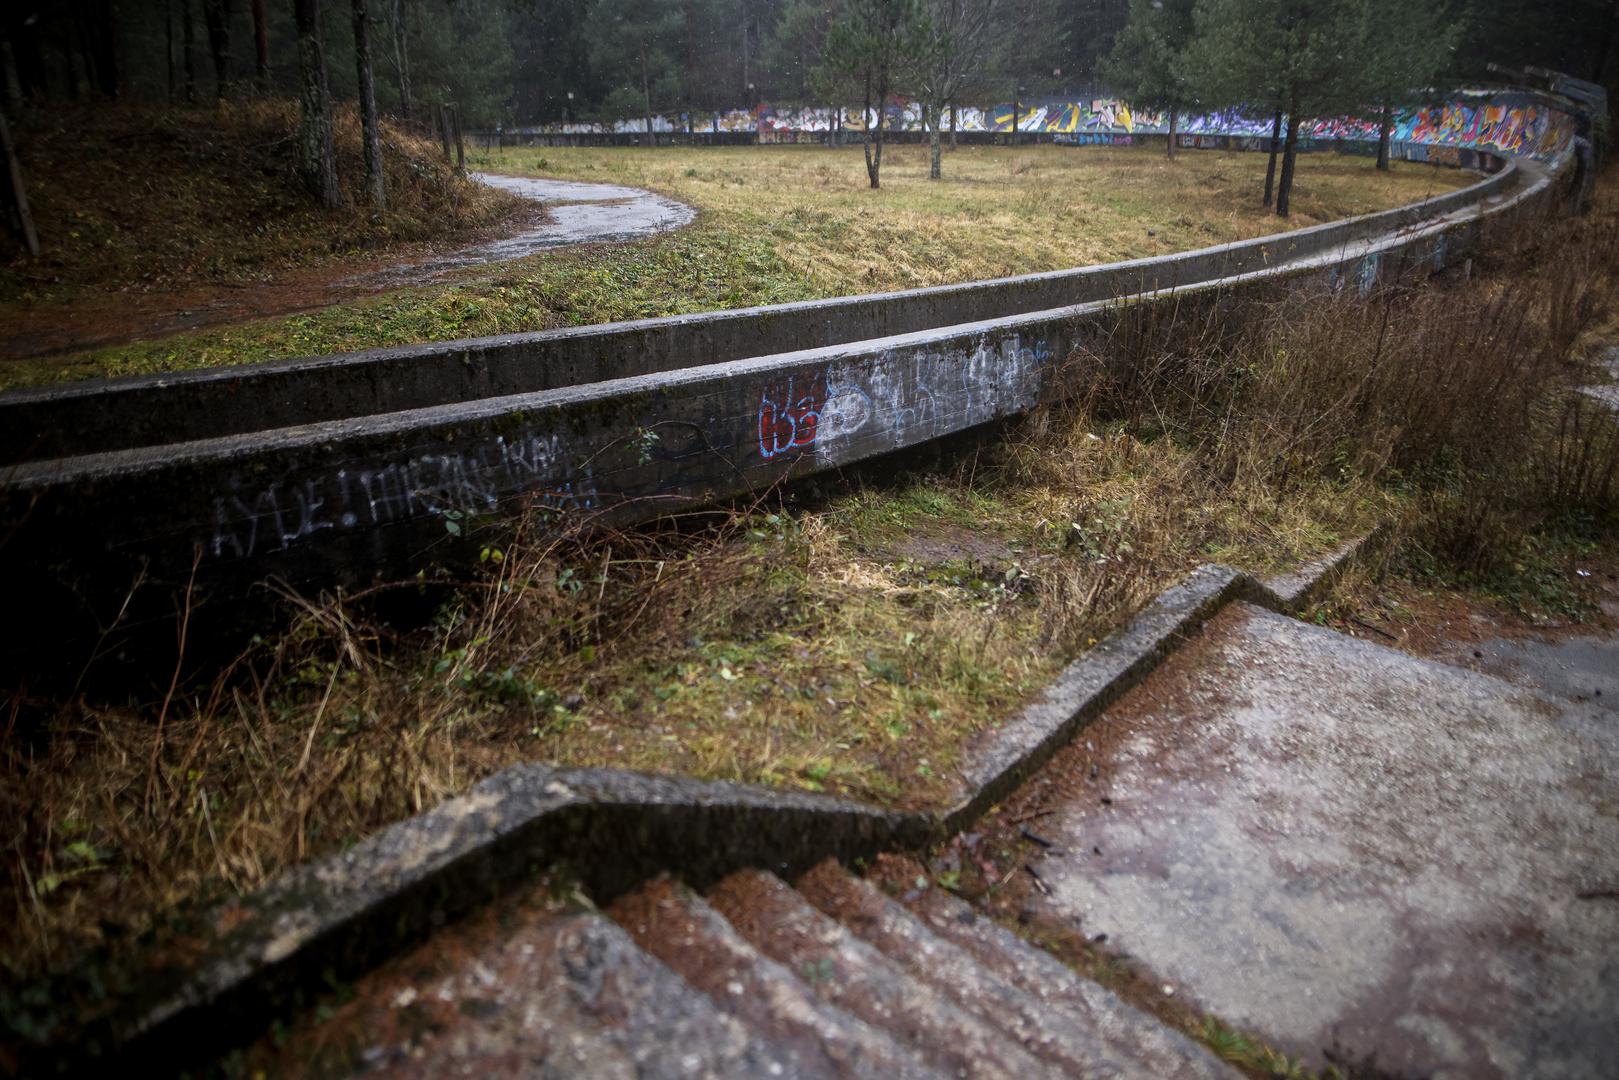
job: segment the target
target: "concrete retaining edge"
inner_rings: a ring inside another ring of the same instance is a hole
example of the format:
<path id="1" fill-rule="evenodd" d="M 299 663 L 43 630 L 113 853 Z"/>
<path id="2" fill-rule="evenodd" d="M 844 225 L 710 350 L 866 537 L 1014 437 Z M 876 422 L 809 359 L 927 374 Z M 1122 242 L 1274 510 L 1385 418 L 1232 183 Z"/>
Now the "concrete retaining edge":
<path id="1" fill-rule="evenodd" d="M 388 826 L 341 853 L 295 868 L 254 894 L 224 903 L 202 919 L 202 939 L 178 965 L 76 973 L 72 981 L 112 992 L 112 1008 L 70 1036 L 25 1045 L 22 1060 L 45 1071 L 87 1071 L 114 1055 L 121 1064 L 174 1071 L 252 1040 L 277 1016 L 356 976 L 447 922 L 547 869 L 563 869 L 603 902 L 661 872 L 674 873 L 698 889 L 738 869 L 760 866 L 789 877 L 831 856 L 845 863 L 889 850 L 913 849 L 970 827 L 1231 602 L 1245 601 L 1294 615 L 1366 551 L 1380 532 L 1373 532 L 1290 574 L 1264 581 L 1217 563 L 1201 566 L 1072 663 L 1010 722 L 986 736 L 963 771 L 965 795 L 944 811 L 898 812 L 808 793 L 599 768 L 569 769 L 529 763 L 510 767 L 422 814 Z"/>
<path id="2" fill-rule="evenodd" d="M 118 377 L 0 392 L 0 462 L 14 463 L 203 439 L 545 390 L 779 353 L 811 343 L 835 345 L 1200 284 L 1331 250 L 1480 203 L 1521 183 L 1519 163 L 1491 154 L 1496 170 L 1475 184 L 1412 204 L 1301 229 L 1197 250 L 1104 265 L 894 292 L 269 362 L 239 367 Z"/>
<path id="3" fill-rule="evenodd" d="M 266 577 L 314 587 L 360 583 L 449 556 L 491 536 L 474 526 L 519 505 L 599 523 L 635 520 L 749 493 L 997 420 L 1034 405 L 1050 358 L 1105 335 L 1132 304 L 1255 296 L 1310 278 L 1367 289 L 1380 278 L 1429 272 L 1466 256 L 1482 227 L 1543 205 L 1558 173 L 1553 169 L 1484 207 L 1467 207 L 1374 240 L 1170 292 L 1097 302 L 873 340 L 509 396 L 279 430 L 31 463 L 12 470 L 0 492 L 0 525 L 27 523 L 10 531 L 3 587 L 55 625 L 50 636 L 17 624 L 4 630 L 7 664 L 28 664 L 45 642 L 92 641 L 118 618 L 127 632 L 172 616 L 174 590 L 192 588 L 217 600 L 242 600 Z M 802 398 L 810 415 L 828 417 L 807 438 L 792 410 Z M 129 594 L 134 579 L 145 580 L 145 601 Z M 207 620 L 220 604 L 193 613 Z"/>

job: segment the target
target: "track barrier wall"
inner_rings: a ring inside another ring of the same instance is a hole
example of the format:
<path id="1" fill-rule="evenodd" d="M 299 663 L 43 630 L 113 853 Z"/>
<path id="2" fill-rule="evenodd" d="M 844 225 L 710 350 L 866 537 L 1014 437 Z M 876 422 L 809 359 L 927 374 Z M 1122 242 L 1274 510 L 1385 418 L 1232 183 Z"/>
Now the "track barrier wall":
<path id="1" fill-rule="evenodd" d="M 712 503 L 961 432 L 1026 410 L 1036 403 L 1056 362 L 1079 346 L 1100 345 L 1133 304 L 1239 303 L 1282 287 L 1371 288 L 1379 280 L 1425 275 L 1467 258 L 1487 222 L 1549 212 L 1571 171 L 1567 154 L 1549 164 L 1488 154 L 1479 161 L 1494 172 L 1476 184 L 1418 205 L 1251 241 L 1120 264 L 937 288 L 170 375 L 112 380 L 0 394 L 4 454 L 17 463 L 0 482 L 0 589 L 33 618 L 7 620 L 6 656 L 26 672 L 42 655 L 102 640 L 110 626 L 129 636 L 174 616 L 177 595 L 193 595 L 200 624 L 225 619 L 269 577 L 308 589 L 407 577 L 426 565 L 464 563 L 513 513 L 528 509 L 554 521 L 622 522 Z"/>

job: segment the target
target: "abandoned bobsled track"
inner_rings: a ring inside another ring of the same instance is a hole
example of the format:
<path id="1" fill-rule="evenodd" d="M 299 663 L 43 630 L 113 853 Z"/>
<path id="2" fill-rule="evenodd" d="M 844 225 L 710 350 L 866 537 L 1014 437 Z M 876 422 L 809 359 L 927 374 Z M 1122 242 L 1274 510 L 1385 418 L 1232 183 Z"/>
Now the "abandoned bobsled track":
<path id="1" fill-rule="evenodd" d="M 179 946 L 55 985 L 53 1000 L 85 1003 L 72 1024 L 44 1023 L 11 1047 L 29 1067 L 95 1069 L 110 1055 L 172 1072 L 237 1047 L 326 987 L 383 966 L 348 1015 L 365 1050 L 351 1065 L 415 1072 L 552 1070 L 632 1075 L 1232 1075 L 1202 1046 L 933 889 L 896 901 L 820 862 L 912 848 L 968 826 L 1015 791 L 1208 619 L 1241 602 L 1293 613 L 1351 552 L 1287 581 L 1267 583 L 1207 566 L 1069 667 L 1045 692 L 973 751 L 954 806 L 936 813 L 898 813 L 811 795 L 598 770 L 520 766 L 217 910 Z M 271 576 L 304 588 L 358 582 L 456 558 L 482 522 L 525 507 L 618 522 L 717 501 L 967 430 L 1033 407 L 1063 356 L 1106 343 L 1128 313 L 1164 303 L 1240 304 L 1298 286 L 1371 289 L 1380 281 L 1411 280 L 1464 261 L 1498 230 L 1559 211 L 1580 174 L 1569 152 L 1549 161 L 1467 150 L 1480 182 L 1427 203 L 1262 239 L 1131 263 L 932 289 L 0 394 L 0 454 L 13 463 L 0 490 L 0 586 L 32 620 L 7 620 L 6 661 L 25 673 L 43 649 L 168 617 L 179 590 L 230 602 Z M 480 909 L 495 896 L 534 893 L 534 872 L 559 866 L 612 917 L 540 899 L 480 930 Z M 387 964 L 426 938 L 451 951 L 448 974 L 387 974 Z M 414 1035 L 388 1027 L 417 999 L 445 1005 Z M 684 883 L 642 884 L 662 870 Z"/>
<path id="2" fill-rule="evenodd" d="M 180 594 L 202 602 L 192 613 L 206 625 L 268 578 L 306 589 L 363 584 L 461 560 L 489 535 L 480 528 L 522 508 L 615 523 L 703 505 L 960 432 L 1031 408 L 1058 360 L 1084 345 L 1100 352 L 1120 320 L 1143 305 L 1234 304 L 1310 281 L 1368 290 L 1380 279 L 1413 279 L 1467 259 L 1487 228 L 1550 210 L 1574 173 L 1568 152 L 1549 163 L 1468 149 L 1457 159 L 1486 173 L 1476 184 L 1421 203 L 1289 233 L 1159 258 L 961 285 L 184 373 L 113 379 L 0 394 L 0 457 L 13 463 L 0 485 L 1 589 L 51 626 L 8 624 L 5 655 L 26 672 L 42 643 L 105 643 L 173 615 Z"/>

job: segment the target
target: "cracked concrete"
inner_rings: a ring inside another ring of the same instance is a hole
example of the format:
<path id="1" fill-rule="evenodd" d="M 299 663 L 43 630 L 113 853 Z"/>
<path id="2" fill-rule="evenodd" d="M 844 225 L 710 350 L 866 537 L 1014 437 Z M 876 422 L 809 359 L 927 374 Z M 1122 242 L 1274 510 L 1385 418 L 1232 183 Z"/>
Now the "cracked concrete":
<path id="1" fill-rule="evenodd" d="M 1097 798 L 1072 798 L 1046 820 L 1058 848 L 1039 864 L 1053 895 L 1031 900 L 1038 914 L 1099 934 L 1198 1005 L 1313 1062 L 1369 1063 L 1392 1074 L 1444 1077 L 1593 1077 L 1613 1074 L 1619 1011 L 1619 728 L 1610 712 L 1403 654 L 1238 603 L 1213 620 L 1205 634 L 1108 711 L 1098 730 L 1105 782 Z"/>

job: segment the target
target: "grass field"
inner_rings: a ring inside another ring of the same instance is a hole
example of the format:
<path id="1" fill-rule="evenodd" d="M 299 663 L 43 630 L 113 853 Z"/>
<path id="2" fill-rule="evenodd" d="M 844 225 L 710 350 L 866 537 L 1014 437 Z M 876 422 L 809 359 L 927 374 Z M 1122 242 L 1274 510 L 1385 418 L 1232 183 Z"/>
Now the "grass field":
<path id="1" fill-rule="evenodd" d="M 1040 146 L 1020 148 L 973 146 L 946 155 L 943 180 L 928 181 L 926 147 L 900 146 L 886 149 L 881 192 L 868 189 L 858 147 L 744 147 L 709 150 L 573 149 L 506 150 L 482 156 L 479 167 L 505 173 L 606 181 L 656 189 L 700 208 L 704 224 L 742 235 L 769 235 L 787 277 L 822 295 L 923 286 L 1100 263 L 1210 245 L 1318 223 L 1409 202 L 1468 183 L 1474 178 L 1455 170 L 1413 164 L 1379 175 L 1368 158 L 1328 155 L 1302 158 L 1293 217 L 1284 222 L 1258 205 L 1267 158 L 1240 152 L 1184 151 L 1171 163 L 1160 149 Z"/>
<path id="2" fill-rule="evenodd" d="M 924 147 L 890 147 L 879 192 L 867 188 L 859 148 L 788 147 L 512 150 L 473 157 L 469 164 L 486 171 L 632 184 L 672 195 L 701 212 L 694 226 L 644 242 L 554 252 L 468 273 L 444 284 L 407 289 L 314 311 L 62 357 L 6 362 L 0 369 L 0 386 L 115 374 L 243 363 L 282 357 L 852 294 L 1050 270 L 1204 246 L 1407 203 L 1472 181 L 1468 173 L 1407 163 L 1380 175 L 1365 158 L 1324 155 L 1302 161 L 1291 221 L 1283 222 L 1259 206 L 1265 156 L 1232 152 L 1184 151 L 1174 163 L 1149 148 L 964 147 L 946 156 L 943 181 L 927 181 Z"/>

